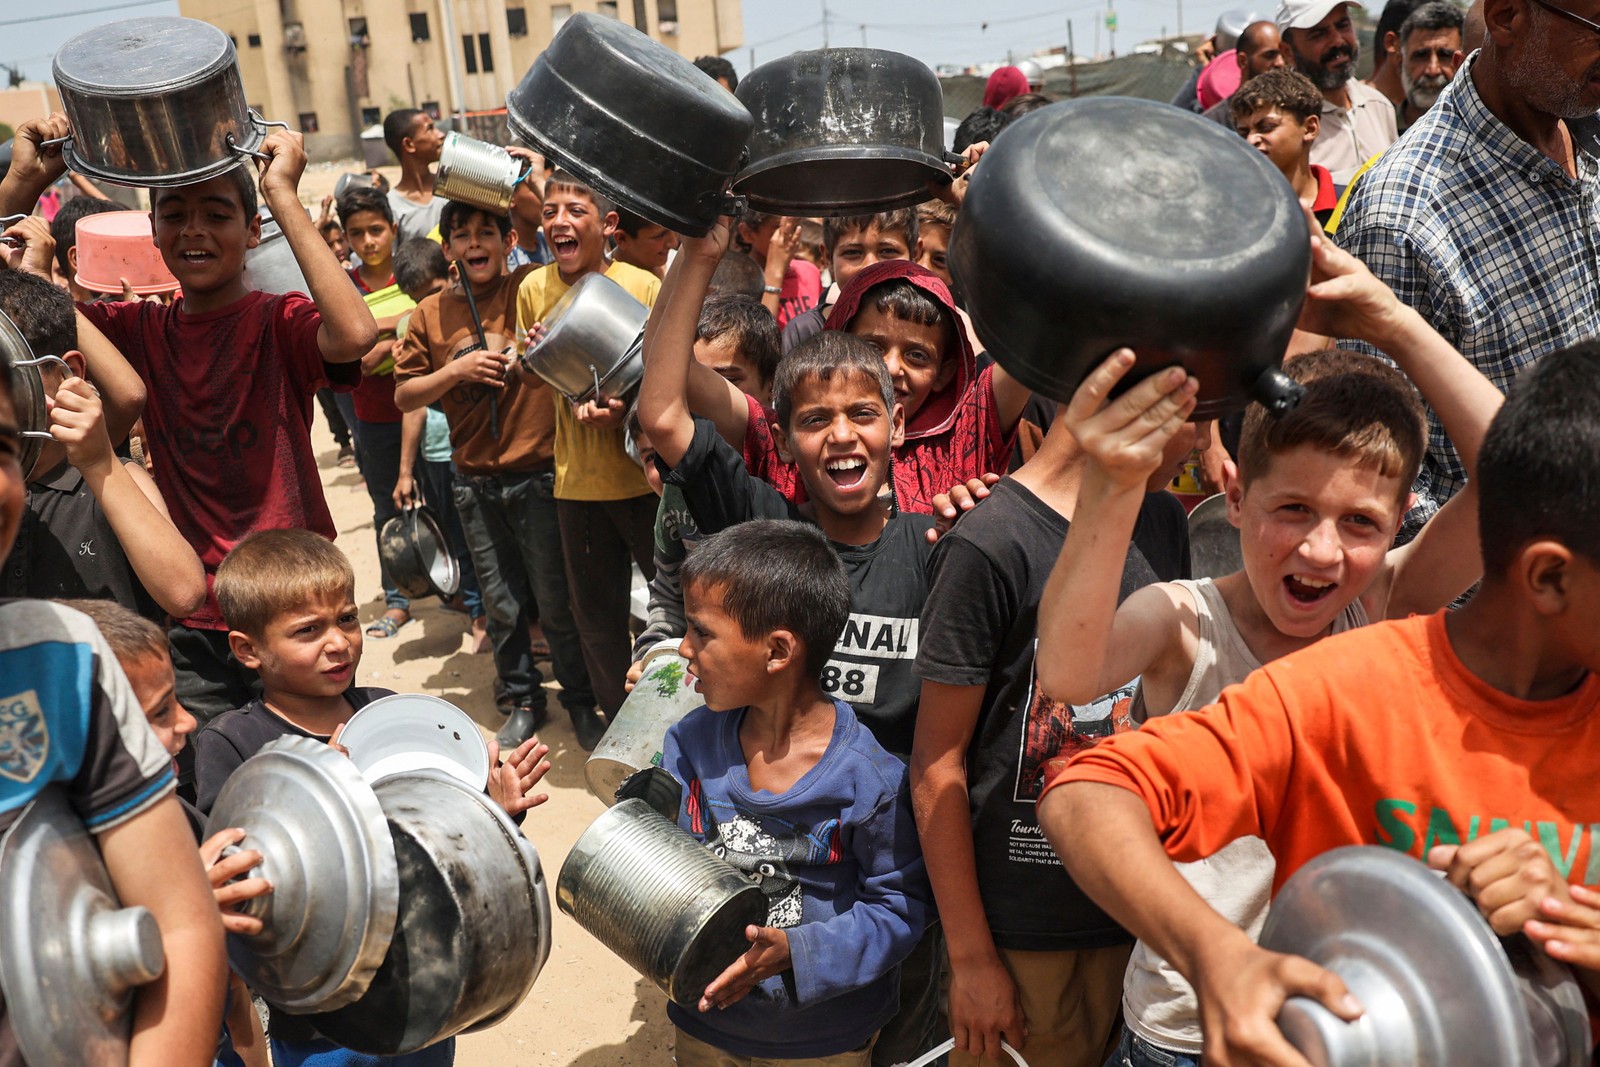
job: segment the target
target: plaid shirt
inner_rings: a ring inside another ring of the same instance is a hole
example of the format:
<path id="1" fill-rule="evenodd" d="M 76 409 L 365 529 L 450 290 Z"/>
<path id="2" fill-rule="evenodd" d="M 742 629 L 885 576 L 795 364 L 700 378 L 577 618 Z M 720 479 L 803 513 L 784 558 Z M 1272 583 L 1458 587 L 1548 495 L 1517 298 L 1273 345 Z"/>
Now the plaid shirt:
<path id="1" fill-rule="evenodd" d="M 1576 151 L 1577 180 L 1568 177 L 1561 166 L 1515 135 L 1484 104 L 1469 76 L 1477 56 L 1472 56 L 1432 107 L 1356 183 L 1335 239 L 1360 259 L 1504 392 L 1520 369 L 1544 354 L 1600 333 L 1600 162 L 1583 151 Z M 1419 501 L 1406 526 L 1417 526 L 1462 488 L 1467 477 L 1454 447 L 1430 408 L 1428 452 L 1416 484 Z M 1339 344 L 1383 355 L 1362 342 L 1343 340 Z"/>

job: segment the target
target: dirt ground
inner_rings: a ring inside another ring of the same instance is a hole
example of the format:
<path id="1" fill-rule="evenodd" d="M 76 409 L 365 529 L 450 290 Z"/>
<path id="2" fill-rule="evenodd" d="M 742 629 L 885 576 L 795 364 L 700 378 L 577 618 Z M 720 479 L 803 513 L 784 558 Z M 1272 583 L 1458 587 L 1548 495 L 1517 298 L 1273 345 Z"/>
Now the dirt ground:
<path id="1" fill-rule="evenodd" d="M 511 1017 L 492 1030 L 458 1038 L 456 1062 L 460 1067 L 662 1067 L 671 1065 L 671 1028 L 665 1017 L 665 996 L 554 907 L 554 883 L 571 845 L 604 807 L 585 787 L 582 770 L 586 754 L 575 742 L 570 722 L 552 695 L 553 718 L 540 736 L 550 746 L 552 769 L 542 785 L 551 800 L 529 813 L 523 828 L 538 850 L 555 912 L 553 951 L 529 995 Z M 436 695 L 461 707 L 491 735 L 500 723 L 491 692 L 494 673 L 490 656 L 471 654 L 465 617 L 442 611 L 433 599 L 412 604 L 413 620 L 392 639 L 367 639 L 356 683 Z M 369 622 L 383 612 L 371 501 L 356 470 L 336 466 L 337 449 L 318 410 L 314 437 L 320 470 L 341 547 L 354 564 L 362 621 Z M 314 207 L 342 172 L 358 168 L 352 165 L 312 165 L 302 183 L 302 198 Z"/>

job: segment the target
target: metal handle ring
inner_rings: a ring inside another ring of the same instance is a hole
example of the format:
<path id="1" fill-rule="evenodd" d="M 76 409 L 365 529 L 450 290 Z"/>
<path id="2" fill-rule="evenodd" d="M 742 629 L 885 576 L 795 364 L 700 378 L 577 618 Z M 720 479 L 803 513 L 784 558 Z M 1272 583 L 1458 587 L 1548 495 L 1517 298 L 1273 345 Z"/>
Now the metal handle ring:
<path id="1" fill-rule="evenodd" d="M 267 915 L 267 907 L 264 897 L 256 897 L 231 905 L 236 913 L 259 919 L 265 919 Z M 266 878 L 263 865 L 259 864 L 246 871 L 230 879 L 228 884 L 233 884 L 254 878 Z M 236 844 L 226 846 L 219 855 L 218 862 L 247 850 Z"/>
<path id="2" fill-rule="evenodd" d="M 69 143 L 73 141 L 73 135 L 69 133 L 68 135 L 59 138 L 47 139 L 38 143 L 40 148 L 54 147 Z"/>

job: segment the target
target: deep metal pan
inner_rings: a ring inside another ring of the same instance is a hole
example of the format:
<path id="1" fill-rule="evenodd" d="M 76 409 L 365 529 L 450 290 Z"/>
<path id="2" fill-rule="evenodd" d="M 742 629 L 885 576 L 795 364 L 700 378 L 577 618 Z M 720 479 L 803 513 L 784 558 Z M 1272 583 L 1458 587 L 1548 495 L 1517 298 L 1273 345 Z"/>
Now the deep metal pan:
<path id="1" fill-rule="evenodd" d="M 130 186 L 163 188 L 194 184 L 223 174 L 257 152 L 270 126 L 284 126 L 264 120 L 247 105 L 232 38 L 221 30 L 199 20 L 176 17 L 128 19 L 96 27 L 72 38 L 57 52 L 53 65 L 54 80 L 73 131 L 63 149 L 68 167 L 93 179 Z"/>
<path id="2" fill-rule="evenodd" d="M 0 312 L 0 372 L 8 372 L 14 410 L 23 440 L 19 464 L 25 482 L 34 474 L 45 442 L 53 439 L 48 430 L 49 420 L 45 389 L 39 368 L 48 364 L 57 365 L 70 375 L 71 367 L 57 355 L 35 356 L 21 332 L 4 312 Z"/>

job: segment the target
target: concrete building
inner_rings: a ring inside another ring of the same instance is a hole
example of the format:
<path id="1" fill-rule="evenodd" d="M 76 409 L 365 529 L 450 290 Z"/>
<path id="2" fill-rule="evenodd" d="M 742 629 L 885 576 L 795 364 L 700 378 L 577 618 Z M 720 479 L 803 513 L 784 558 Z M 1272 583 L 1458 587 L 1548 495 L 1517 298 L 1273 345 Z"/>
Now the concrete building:
<path id="1" fill-rule="evenodd" d="M 594 11 L 627 21 L 687 57 L 720 54 L 743 44 L 741 0 L 390 0 L 179 0 L 180 13 L 219 26 L 235 39 L 247 98 L 265 118 L 286 122 L 303 133 L 313 160 L 363 155 L 359 136 L 394 109 L 415 106 L 439 115 L 503 110 L 505 98 L 573 11 Z M 481 116 L 492 127 L 493 115 Z"/>

